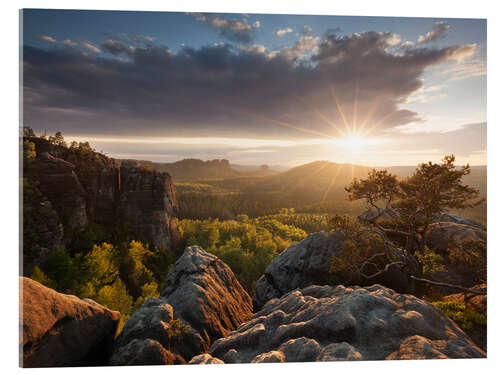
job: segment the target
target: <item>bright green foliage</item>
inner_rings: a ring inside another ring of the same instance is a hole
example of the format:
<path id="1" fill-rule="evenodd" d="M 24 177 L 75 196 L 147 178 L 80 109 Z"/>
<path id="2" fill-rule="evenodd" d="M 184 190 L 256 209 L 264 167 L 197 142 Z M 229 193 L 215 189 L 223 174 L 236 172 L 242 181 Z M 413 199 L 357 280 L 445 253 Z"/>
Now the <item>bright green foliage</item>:
<path id="1" fill-rule="evenodd" d="M 92 251 L 85 257 L 88 267 L 90 276 L 89 280 L 98 290 L 101 286 L 109 284 L 115 281 L 118 277 L 118 257 L 119 255 L 117 249 L 112 245 L 104 242 L 100 245 L 94 245 Z"/>
<path id="2" fill-rule="evenodd" d="M 465 332 L 469 331 L 473 329 L 475 325 L 482 326 L 486 326 L 487 322 L 487 319 L 485 315 L 467 309 L 465 305 L 462 303 L 451 301 L 453 302 L 448 302 L 439 301 L 431 303 L 438 308 L 447 316 L 460 326 Z"/>
<path id="3" fill-rule="evenodd" d="M 250 220 L 247 215 L 240 215 L 237 220 L 218 221 L 218 219 L 212 220 L 179 220 L 178 226 L 186 241 L 186 246 L 198 245 L 217 256 L 231 268 L 242 285 L 249 293 L 253 293 L 257 279 L 261 276 L 271 260 L 293 243 L 301 240 L 308 235 L 305 231 L 291 225 L 284 224 L 272 217 L 262 217 Z"/>
<path id="4" fill-rule="evenodd" d="M 54 288 L 55 287 L 55 283 L 45 275 L 45 273 L 37 266 L 35 266 L 32 273 L 31 278 L 32 279 L 50 288 Z"/>
<path id="5" fill-rule="evenodd" d="M 446 267 L 444 262 L 444 258 L 440 255 L 431 250 L 425 245 L 423 251 L 415 251 L 415 256 L 422 266 L 422 271 L 424 275 L 431 275 L 437 272 L 446 272 Z"/>
<path id="6" fill-rule="evenodd" d="M 98 291 L 95 301 L 113 310 L 119 311 L 121 313 L 121 317 L 118 331 L 120 331 L 126 321 L 130 316 L 132 312 L 133 298 L 129 295 L 124 283 L 118 277 L 111 285 L 107 285 L 103 287 Z"/>

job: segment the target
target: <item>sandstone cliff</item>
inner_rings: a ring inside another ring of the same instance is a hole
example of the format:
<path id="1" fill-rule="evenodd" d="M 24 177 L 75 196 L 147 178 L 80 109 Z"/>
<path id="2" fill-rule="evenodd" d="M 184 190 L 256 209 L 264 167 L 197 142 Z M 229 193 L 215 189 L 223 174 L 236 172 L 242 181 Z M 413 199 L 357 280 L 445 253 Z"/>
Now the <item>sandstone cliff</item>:
<path id="1" fill-rule="evenodd" d="M 180 238 L 174 219 L 177 209 L 177 204 L 172 179 L 167 173 L 159 173 L 132 163 L 121 164 L 117 161 L 102 154 L 95 152 L 88 147 L 70 148 L 54 145 L 42 138 L 29 138 L 35 145 L 37 158 L 24 166 L 23 173 L 25 178 L 35 192 L 31 197 L 26 196 L 23 202 L 27 209 L 40 216 L 40 206 L 46 207 L 46 214 L 37 220 L 39 229 L 33 227 L 30 220 L 24 221 L 24 236 L 27 240 L 24 246 L 24 253 L 32 255 L 24 262 L 23 274 L 30 275 L 34 265 L 38 265 L 44 260 L 36 254 L 44 254 L 62 244 L 70 245 L 76 234 L 86 229 L 90 222 L 114 229 L 120 225 L 131 229 L 130 239 L 139 239 L 147 241 L 151 246 L 170 251 L 178 246 Z M 59 238 L 60 231 L 63 237 L 57 241 L 46 241 L 45 237 Z M 47 228 L 43 228 L 46 221 L 54 224 Z"/>

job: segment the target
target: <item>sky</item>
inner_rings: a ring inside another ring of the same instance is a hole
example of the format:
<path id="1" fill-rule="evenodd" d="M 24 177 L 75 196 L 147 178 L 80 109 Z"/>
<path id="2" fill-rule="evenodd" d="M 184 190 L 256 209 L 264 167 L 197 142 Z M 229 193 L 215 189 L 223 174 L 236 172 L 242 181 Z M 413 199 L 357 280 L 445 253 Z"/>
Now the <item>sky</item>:
<path id="1" fill-rule="evenodd" d="M 236 164 L 293 166 L 320 160 L 376 166 L 413 165 L 430 160 L 437 162 L 446 154 L 456 154 L 458 164 L 486 165 L 486 20 L 479 19 L 416 18 L 258 14 L 221 14 L 199 13 L 38 10 L 22 10 L 22 49 L 21 47 L 23 122 L 38 134 L 61 131 L 67 140 L 89 141 L 94 148 L 113 157 L 170 162 L 186 158 L 216 159 L 225 158 Z"/>

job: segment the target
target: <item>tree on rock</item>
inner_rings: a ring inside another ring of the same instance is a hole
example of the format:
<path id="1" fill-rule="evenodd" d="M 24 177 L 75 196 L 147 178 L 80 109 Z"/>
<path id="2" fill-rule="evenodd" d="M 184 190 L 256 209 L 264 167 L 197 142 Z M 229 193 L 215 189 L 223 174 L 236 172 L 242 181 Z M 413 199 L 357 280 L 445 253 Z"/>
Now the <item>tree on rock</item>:
<path id="1" fill-rule="evenodd" d="M 364 199 L 369 207 L 376 210 L 376 215 L 370 219 L 371 223 L 388 234 L 392 233 L 406 236 L 406 247 L 412 252 L 425 246 L 426 235 L 430 225 L 437 218 L 442 215 L 445 210 L 469 208 L 474 207 L 483 202 L 483 199 L 478 199 L 480 191 L 462 183 L 462 178 L 471 172 L 469 164 L 456 169 L 454 154 L 443 157 L 442 163 L 429 162 L 420 164 L 414 173 L 410 176 L 401 180 L 384 170 L 370 172 L 367 179 L 354 179 L 349 186 L 344 189 L 349 193 L 348 199 L 352 201 Z M 377 221 L 386 210 L 392 210 L 397 213 L 393 223 L 395 228 L 384 227 Z"/>

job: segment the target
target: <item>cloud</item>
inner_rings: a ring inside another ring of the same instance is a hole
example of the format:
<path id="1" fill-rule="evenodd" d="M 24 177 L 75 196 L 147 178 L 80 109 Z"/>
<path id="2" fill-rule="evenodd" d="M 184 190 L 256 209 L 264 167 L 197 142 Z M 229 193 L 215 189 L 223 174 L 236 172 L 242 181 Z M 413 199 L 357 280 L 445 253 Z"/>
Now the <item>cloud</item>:
<path id="1" fill-rule="evenodd" d="M 406 41 L 401 44 L 401 47 L 406 48 L 410 48 L 416 45 L 415 44 L 415 43 L 411 41 Z"/>
<path id="2" fill-rule="evenodd" d="M 286 46 L 278 50 L 271 52 L 269 56 L 272 57 L 280 56 L 287 60 L 291 61 L 295 61 L 304 57 L 309 53 L 316 50 L 319 43 L 320 39 L 319 37 L 303 36 L 291 47 Z"/>
<path id="3" fill-rule="evenodd" d="M 72 41 L 68 39 L 66 39 L 62 41 L 62 44 L 69 47 L 73 47 L 77 45 L 77 43 Z"/>
<path id="4" fill-rule="evenodd" d="M 40 40 L 45 41 L 51 43 L 57 43 L 57 40 L 50 36 L 46 36 L 44 35 L 39 37 Z"/>
<path id="5" fill-rule="evenodd" d="M 313 28 L 308 25 L 304 25 L 302 30 L 298 33 L 301 35 L 306 36 L 312 36 L 313 34 Z"/>
<path id="6" fill-rule="evenodd" d="M 264 45 L 240 45 L 239 48 L 245 51 L 252 53 L 257 53 L 261 54 L 265 53 L 266 49 Z"/>
<path id="7" fill-rule="evenodd" d="M 91 51 L 96 53 L 100 53 L 102 51 L 97 47 L 95 46 L 90 43 L 86 42 L 83 42 L 81 43 L 82 47 L 83 47 Z"/>
<path id="8" fill-rule="evenodd" d="M 215 16 L 210 14 L 194 13 L 189 13 L 198 21 L 205 22 L 218 32 L 219 35 L 231 41 L 242 43 L 250 43 L 253 39 L 253 29 L 260 28 L 260 21 L 255 21 L 251 26 L 248 22 L 247 18 L 237 19 L 232 19 Z"/>
<path id="9" fill-rule="evenodd" d="M 288 33 L 294 32 L 293 31 L 293 29 L 289 27 L 283 29 L 279 29 L 276 31 L 276 35 L 279 37 L 281 37 Z"/>
<path id="10" fill-rule="evenodd" d="M 302 139 L 321 136 L 335 136 L 356 122 L 358 127 L 373 128 L 375 133 L 422 120 L 419 114 L 404 107 L 406 99 L 423 87 L 421 76 L 427 68 L 452 61 L 463 60 L 475 52 L 475 45 L 459 45 L 433 49 L 418 47 L 390 52 L 392 33 L 367 32 L 353 35 L 326 34 L 323 38 L 301 36 L 294 45 L 269 52 L 261 45 L 246 45 L 235 47 L 229 44 L 196 48 L 185 46 L 176 52 L 158 44 L 131 47 L 123 42 L 110 39 L 95 48 L 114 56 L 83 55 L 81 50 L 74 48 L 58 48 L 46 49 L 24 46 L 24 118 L 35 128 L 67 132 L 78 128 L 89 134 L 145 134 L 160 136 L 202 136 L 277 137 L 285 139 Z"/>
<path id="11" fill-rule="evenodd" d="M 131 46 L 127 46 L 123 43 L 121 41 L 115 40 L 108 40 L 101 44 L 101 50 L 109 53 L 113 55 L 117 55 L 133 53 L 135 49 L 135 47 Z"/>
<path id="12" fill-rule="evenodd" d="M 450 25 L 442 21 L 441 21 L 434 23 L 433 30 L 428 32 L 424 35 L 420 35 L 418 38 L 417 42 L 420 44 L 425 43 L 430 43 L 439 39 L 443 37 L 450 29 Z"/>

